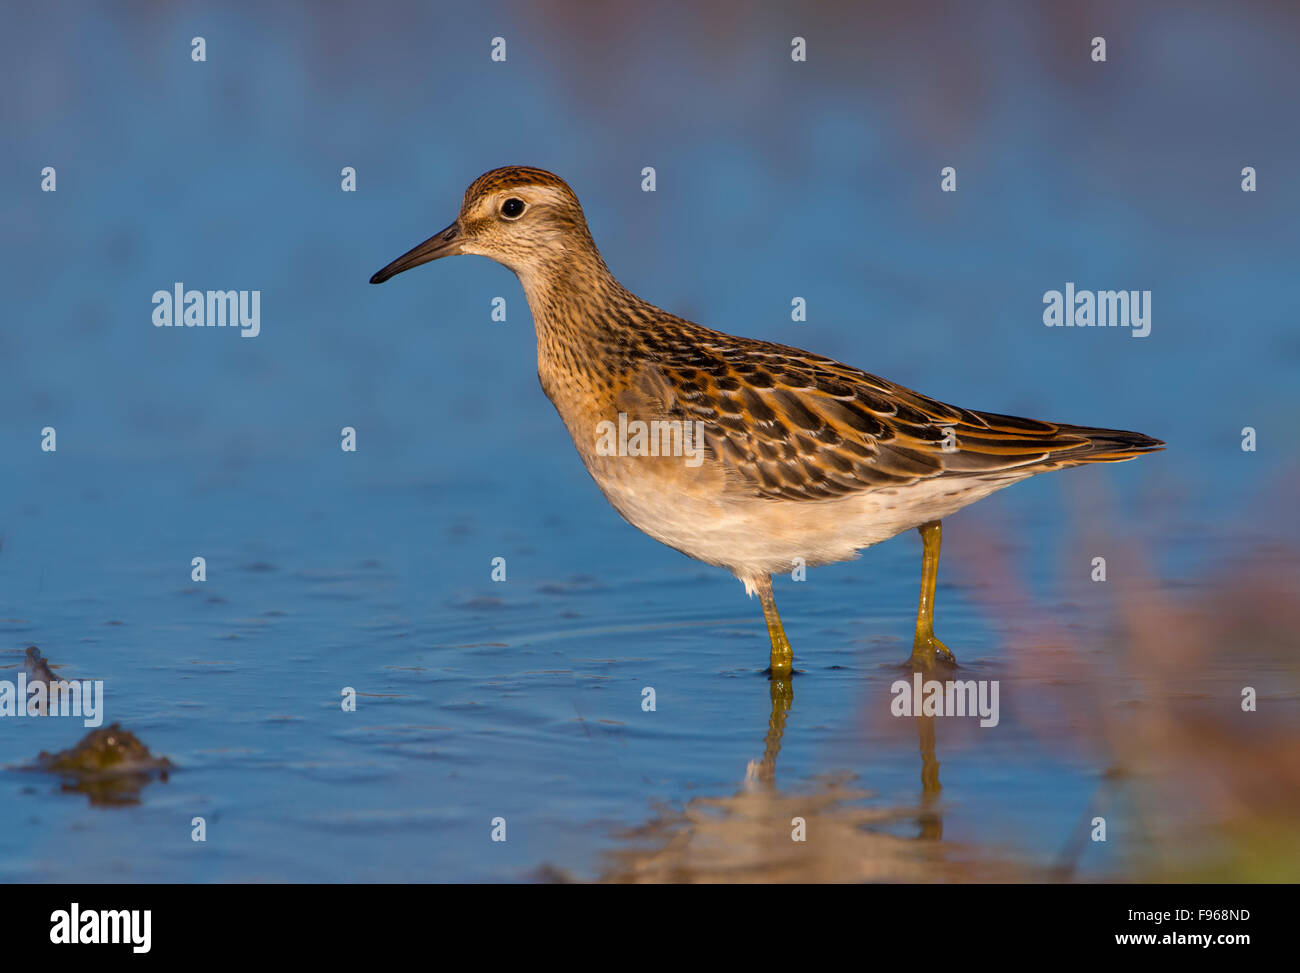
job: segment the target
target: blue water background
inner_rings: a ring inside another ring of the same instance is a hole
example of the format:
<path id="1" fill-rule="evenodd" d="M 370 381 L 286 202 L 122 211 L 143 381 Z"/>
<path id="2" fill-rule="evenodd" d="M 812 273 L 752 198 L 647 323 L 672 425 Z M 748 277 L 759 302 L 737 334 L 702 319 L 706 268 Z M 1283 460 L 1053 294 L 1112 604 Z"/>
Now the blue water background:
<path id="1" fill-rule="evenodd" d="M 1080 497 L 1103 503 L 1105 534 L 1143 548 L 1166 583 L 1192 585 L 1219 561 L 1277 538 L 1278 487 L 1295 469 L 1300 338 L 1295 326 L 1297 13 L 1275 5 L 979 5 L 788 9 L 729 3 L 695 11 L 486 3 L 455 10 L 420 4 L 33 6 L 4 14 L 0 173 L 0 450 L 0 666 L 34 643 L 69 677 L 106 679 L 110 714 L 182 768 L 128 809 L 97 809 L 38 774 L 0 775 L 0 880 L 521 880 L 551 874 L 596 878 L 620 831 L 699 794 L 731 794 L 762 750 L 769 712 L 762 617 L 736 581 L 643 537 L 606 506 L 538 385 L 527 303 L 510 272 L 479 257 L 445 261 L 371 288 L 368 275 L 454 218 L 465 184 L 498 164 L 542 165 L 572 183 L 610 267 L 637 294 L 713 328 L 810 348 L 967 407 L 1145 431 L 1171 447 L 1141 462 L 1038 479 L 993 497 L 947 524 L 938 631 L 976 671 L 998 672 L 1007 624 L 981 600 L 978 537 L 1001 536 L 1029 612 L 1068 620 L 1087 636 L 1098 603 L 1078 541 Z M 917 801 L 920 768 L 915 727 L 878 718 L 912 633 L 920 545 L 909 535 L 776 591 L 802 669 L 778 767 L 783 787 L 845 770 L 889 807 Z M 1106 765 L 1104 755 L 1029 732 L 1011 714 L 997 733 L 940 727 L 946 836 L 1044 864 L 1067 845 Z M 180 281 L 193 288 L 261 290 L 261 334 L 153 328 L 151 295 Z M 1152 334 L 1045 328 L 1043 292 L 1065 286 L 1151 290 Z M 84 730 L 70 720 L 0 722 L 0 766 L 72 745 Z M 1085 874 L 1124 872 L 1120 852 L 1088 849 Z M 339 711 L 343 686 L 364 692 L 357 714 Z M 1089 38 L 1108 36 L 1108 62 L 1089 61 Z M 808 37 L 808 62 L 790 61 L 791 36 Z M 952 165 L 959 191 L 939 192 L 939 169 Z M 38 191 L 45 165 L 57 167 L 57 193 Z M 193 556 L 207 558 L 208 582 L 189 581 Z M 340 427 L 357 429 L 357 452 L 339 450 Z M 340 192 L 342 167 L 356 167 L 358 192 Z M 1258 451 L 1240 451 L 1243 426 L 1258 428 Z M 509 841 L 488 840 L 495 816 L 509 821 Z M 190 841 L 192 817 L 208 820 L 208 842 Z M 1240 191 L 1245 165 L 1257 168 L 1259 192 Z M 507 62 L 489 60 L 492 37 L 507 38 Z M 207 63 L 189 60 L 194 35 L 207 39 Z M 807 299 L 807 323 L 790 321 L 792 297 Z M 57 428 L 57 453 L 39 449 L 44 426 Z M 656 167 L 657 192 L 641 192 L 642 167 Z M 641 711 L 642 687 L 656 687 L 658 711 Z M 495 556 L 507 558 L 508 581 L 490 581 Z M 507 300 L 507 322 L 489 319 L 496 296 Z"/>

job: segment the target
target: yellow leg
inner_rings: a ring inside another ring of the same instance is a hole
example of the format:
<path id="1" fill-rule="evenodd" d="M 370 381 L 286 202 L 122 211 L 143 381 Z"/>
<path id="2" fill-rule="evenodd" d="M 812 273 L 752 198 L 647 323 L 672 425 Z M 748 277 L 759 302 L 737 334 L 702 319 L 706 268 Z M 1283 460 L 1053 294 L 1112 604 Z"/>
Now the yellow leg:
<path id="1" fill-rule="evenodd" d="M 770 670 L 773 679 L 788 679 L 792 671 L 793 652 L 785 633 L 776 608 L 771 585 L 770 577 L 764 577 L 756 586 L 762 605 L 771 645 Z"/>
<path id="2" fill-rule="evenodd" d="M 911 661 L 915 665 L 922 665 L 929 669 L 935 665 L 936 654 L 952 665 L 956 662 L 954 655 L 933 633 L 933 609 L 941 542 L 941 524 L 937 521 L 918 527 L 923 543 L 922 577 L 916 629 Z"/>

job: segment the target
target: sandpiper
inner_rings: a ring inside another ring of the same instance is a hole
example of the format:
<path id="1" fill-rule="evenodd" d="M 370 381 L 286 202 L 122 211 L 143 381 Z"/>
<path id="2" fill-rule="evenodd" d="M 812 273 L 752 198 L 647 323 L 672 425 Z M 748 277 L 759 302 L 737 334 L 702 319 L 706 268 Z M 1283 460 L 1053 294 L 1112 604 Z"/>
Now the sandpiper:
<path id="1" fill-rule="evenodd" d="M 374 274 L 372 285 L 424 263 L 453 254 L 485 255 L 515 272 L 523 288 L 535 323 L 540 384 L 560 414 L 588 471 L 613 507 L 639 530 L 691 557 L 732 571 L 750 594 L 759 594 L 771 643 L 770 673 L 788 680 L 794 656 L 775 606 L 770 577 L 796 569 L 852 559 L 863 549 L 915 527 L 923 541 L 921 595 L 910 663 L 927 668 L 956 659 L 933 632 L 933 608 L 943 518 L 1005 486 L 1041 472 L 1089 463 L 1123 461 L 1163 447 L 1163 442 L 1138 433 L 1041 421 L 954 407 L 826 357 L 779 344 L 727 335 L 677 317 L 629 293 L 609 271 L 593 240 L 577 197 L 562 179 L 542 169 L 505 166 L 482 175 L 468 187 L 455 222 Z M 610 427 L 625 428 L 629 420 L 649 429 L 654 442 L 631 450 L 601 448 Z M 703 435 L 702 456 L 688 462 L 676 447 L 695 429 Z"/>

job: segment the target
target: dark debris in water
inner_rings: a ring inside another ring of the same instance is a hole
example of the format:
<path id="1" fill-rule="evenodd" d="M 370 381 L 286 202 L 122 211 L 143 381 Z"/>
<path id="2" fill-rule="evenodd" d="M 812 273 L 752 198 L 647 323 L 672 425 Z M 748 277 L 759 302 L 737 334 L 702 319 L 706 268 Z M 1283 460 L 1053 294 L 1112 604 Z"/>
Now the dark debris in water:
<path id="1" fill-rule="evenodd" d="M 135 734 L 116 723 L 92 730 L 72 748 L 54 753 L 41 750 L 35 762 L 19 769 L 57 774 L 62 778 L 61 791 L 85 794 L 93 806 L 122 806 L 138 804 L 141 791 L 152 779 L 166 781 L 174 766 L 166 757 L 154 755 Z"/>

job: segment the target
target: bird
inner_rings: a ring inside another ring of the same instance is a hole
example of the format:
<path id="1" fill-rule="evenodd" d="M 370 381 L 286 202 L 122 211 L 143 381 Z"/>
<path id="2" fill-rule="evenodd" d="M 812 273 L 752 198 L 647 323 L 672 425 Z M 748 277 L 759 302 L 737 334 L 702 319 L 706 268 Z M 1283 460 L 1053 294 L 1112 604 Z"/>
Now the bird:
<path id="1" fill-rule="evenodd" d="M 468 186 L 455 221 L 369 278 L 376 285 L 417 266 L 451 255 L 484 255 L 511 270 L 521 283 L 535 325 L 539 379 L 595 483 L 617 512 L 640 531 L 692 558 L 731 571 L 760 601 L 770 643 L 768 676 L 789 681 L 795 657 L 774 602 L 772 576 L 856 558 L 865 549 L 915 528 L 922 540 L 921 586 L 911 655 L 905 664 L 925 670 L 957 665 L 954 653 L 934 634 L 934 603 L 943 519 L 997 490 L 1048 470 L 1129 460 L 1164 447 L 1164 442 L 1141 433 L 1031 419 L 953 406 L 831 358 L 794 347 L 722 333 L 684 319 L 632 294 L 612 275 L 594 241 L 578 198 L 562 178 L 544 169 L 511 165 L 486 172 Z"/>

